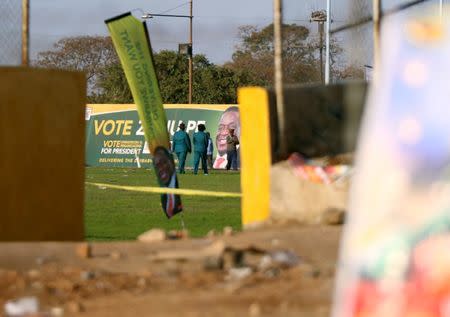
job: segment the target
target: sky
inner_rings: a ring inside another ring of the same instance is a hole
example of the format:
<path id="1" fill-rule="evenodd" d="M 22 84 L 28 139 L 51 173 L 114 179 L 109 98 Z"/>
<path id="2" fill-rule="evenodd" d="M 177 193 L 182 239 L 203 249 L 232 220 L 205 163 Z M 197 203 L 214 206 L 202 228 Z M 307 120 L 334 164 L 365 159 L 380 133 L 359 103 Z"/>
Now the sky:
<path id="1" fill-rule="evenodd" d="M 83 35 L 108 35 L 104 20 L 132 10 L 138 15 L 142 12 L 189 15 L 189 0 L 30 0 L 30 48 L 32 60 L 41 51 L 49 50 L 56 41 L 64 37 Z M 273 18 L 273 0 L 194 0 L 193 47 L 195 54 L 204 54 L 213 62 L 219 64 L 229 61 L 238 42 L 238 27 L 244 25 L 255 25 L 260 27 L 270 24 Z M 20 0 L 0 0 L 0 64 L 14 64 L 20 61 Z M 188 19 L 157 17 L 147 20 L 153 49 L 157 51 L 164 49 L 178 50 L 178 43 L 188 43 Z M 315 33 L 316 25 L 309 22 L 309 17 L 312 11 L 325 9 L 327 0 L 283 0 L 284 23 L 294 23 L 309 26 Z M 333 28 L 352 19 L 355 12 L 371 12 L 371 0 L 332 0 L 332 8 Z M 353 48 L 370 47 L 371 40 L 366 37 L 367 30 L 359 32 L 359 38 L 352 35 L 342 35 L 343 47 L 350 52 Z M 384 0 L 384 7 L 388 8 L 409 0 Z M 355 45 L 355 38 L 362 42 Z M 440 0 L 431 0 L 437 3 Z"/>
<path id="2" fill-rule="evenodd" d="M 131 10 L 140 9 L 146 12 L 189 15 L 189 4 L 188 0 L 71 0 L 31 0 L 31 45 L 33 53 L 47 49 L 50 43 L 64 36 L 87 34 L 107 35 L 107 31 L 103 21 L 109 18 Z M 247 24 L 262 26 L 272 22 L 272 0 L 193 0 L 194 10 L 193 36 L 194 44 L 194 53 L 203 53 L 215 63 L 222 63 L 230 59 L 232 51 L 237 43 L 238 27 Z M 154 49 L 178 49 L 178 43 L 188 42 L 188 32 L 189 24 L 188 19 L 159 17 L 148 20 L 149 32 Z M 314 8 L 319 5 L 308 5 L 298 1 L 286 1 L 286 20 L 304 20 L 296 23 L 308 22 L 309 7 Z"/>

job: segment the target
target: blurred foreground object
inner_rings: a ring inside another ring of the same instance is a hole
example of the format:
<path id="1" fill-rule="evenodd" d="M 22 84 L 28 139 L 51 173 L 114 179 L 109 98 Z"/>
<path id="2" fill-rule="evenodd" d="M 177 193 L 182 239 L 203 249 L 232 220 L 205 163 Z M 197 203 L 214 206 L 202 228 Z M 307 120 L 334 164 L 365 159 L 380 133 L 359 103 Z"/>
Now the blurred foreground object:
<path id="1" fill-rule="evenodd" d="M 271 220 L 275 222 L 296 222 L 309 225 L 330 224 L 329 217 L 331 210 L 335 210 L 340 215 L 338 220 L 331 224 L 342 224 L 346 209 L 348 201 L 348 190 L 351 179 L 352 169 L 350 165 L 331 165 L 322 163 L 318 160 L 307 161 L 298 154 L 295 153 L 290 156 L 288 160 L 274 164 L 271 169 L 271 199 L 270 204 L 271 216 Z"/>
<path id="2" fill-rule="evenodd" d="M 85 78 L 82 73 L 65 71 L 6 67 L 0 69 L 0 148 L 2 149 L 0 157 L 0 171 L 2 178 L 0 185 L 0 241 L 75 241 L 84 239 L 83 209 L 84 205 L 84 171 L 85 109 L 86 87 Z"/>
<path id="3" fill-rule="evenodd" d="M 450 117 L 448 113 L 450 57 L 450 24 L 440 25 L 436 17 L 414 18 L 410 16 L 386 21 L 382 27 L 381 61 L 370 92 L 368 105 L 363 122 L 356 158 L 356 171 L 350 195 L 349 215 L 341 252 L 333 316 L 450 316 L 450 260 L 447 254 L 450 238 L 450 185 L 449 180 L 450 146 Z"/>
<path id="4" fill-rule="evenodd" d="M 309 224 L 320 224 L 325 222 L 327 211 L 331 209 L 344 213 L 347 205 L 347 198 L 352 159 L 351 153 L 355 147 L 365 99 L 367 86 L 365 82 L 352 81 L 327 86 L 317 85 L 307 85 L 289 86 L 284 89 L 284 122 L 287 134 L 281 135 L 278 127 L 280 120 L 274 92 L 261 88 L 243 88 L 239 90 L 239 100 L 241 116 L 241 186 L 243 195 L 242 206 L 243 226 L 247 227 L 263 223 L 271 218 L 276 222 L 293 221 Z M 289 158 L 283 154 L 279 145 L 284 138 Z M 327 157 L 322 164 L 313 163 L 312 158 Z M 305 159 L 304 163 L 298 162 L 298 157 Z M 338 162 L 344 158 L 344 165 Z M 346 176 L 337 181 L 342 176 Z"/>
<path id="5" fill-rule="evenodd" d="M 326 156 L 332 156 L 353 151 L 355 147 L 366 96 L 367 84 L 362 81 L 349 81 L 326 86 L 314 84 L 310 85 L 292 85 L 284 88 L 284 107 L 285 135 L 280 135 L 278 127 L 279 115 L 276 110 L 276 101 L 274 91 L 269 91 L 270 106 L 269 104 L 272 163 L 278 162 L 287 159 L 280 151 L 281 140 L 284 139 L 288 156 L 293 153 L 299 153 L 307 158 Z"/>

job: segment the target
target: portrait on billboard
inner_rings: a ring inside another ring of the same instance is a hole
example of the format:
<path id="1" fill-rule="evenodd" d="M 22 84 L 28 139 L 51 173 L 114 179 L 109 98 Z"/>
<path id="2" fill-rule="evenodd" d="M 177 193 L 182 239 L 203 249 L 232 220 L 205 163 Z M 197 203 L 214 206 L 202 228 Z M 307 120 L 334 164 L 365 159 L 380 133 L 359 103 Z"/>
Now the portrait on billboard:
<path id="1" fill-rule="evenodd" d="M 233 129 L 236 136 L 240 139 L 240 119 L 239 108 L 236 106 L 231 106 L 224 111 L 219 120 L 217 132 L 215 140 L 216 145 L 217 153 L 213 166 L 214 169 L 225 169 L 227 165 L 227 136 L 229 136 L 229 130 Z M 237 160 L 238 168 L 240 165 L 240 160 L 239 149 L 238 147 L 237 156 Z"/>

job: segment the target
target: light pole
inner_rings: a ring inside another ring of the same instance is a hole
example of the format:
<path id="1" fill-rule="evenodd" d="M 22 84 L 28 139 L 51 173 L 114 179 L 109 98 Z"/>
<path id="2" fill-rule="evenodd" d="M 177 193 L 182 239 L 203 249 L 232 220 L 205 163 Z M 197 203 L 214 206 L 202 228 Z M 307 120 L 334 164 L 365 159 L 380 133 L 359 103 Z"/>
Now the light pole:
<path id="1" fill-rule="evenodd" d="M 323 67 L 324 69 L 323 60 L 323 50 L 324 46 L 323 39 L 324 27 L 324 23 L 327 22 L 328 18 L 327 17 L 327 13 L 323 11 L 313 11 L 311 15 L 311 22 L 317 22 L 318 24 L 318 30 L 320 39 L 319 40 L 319 52 L 320 64 L 321 82 L 325 84 L 324 74 L 324 72 Z"/>
<path id="2" fill-rule="evenodd" d="M 274 65 L 276 105 L 278 118 L 279 131 L 280 151 L 282 156 L 287 155 L 287 147 L 285 133 L 286 135 L 285 124 L 284 97 L 283 79 L 282 54 L 283 50 L 282 45 L 282 33 L 283 19 L 282 0 L 274 0 Z"/>
<path id="3" fill-rule="evenodd" d="M 189 0 L 190 6 L 190 12 L 189 17 L 190 21 L 189 26 L 189 44 L 190 48 L 189 61 L 189 95 L 188 100 L 189 104 L 192 104 L 193 86 L 193 51 L 192 47 L 193 41 L 193 27 L 192 29 L 193 23 L 193 0 Z"/>
<path id="4" fill-rule="evenodd" d="M 161 14 L 157 14 L 147 13 L 142 16 L 143 19 L 149 19 L 154 17 L 158 17 L 181 18 L 188 18 L 190 23 L 189 24 L 189 41 L 188 45 L 189 45 L 188 51 L 189 65 L 188 63 L 189 88 L 188 103 L 190 104 L 192 103 L 193 87 L 193 48 L 192 50 L 193 42 L 193 0 L 190 0 L 190 15 L 181 15 Z"/>
<path id="5" fill-rule="evenodd" d="M 380 42 L 382 11 L 382 0 L 373 0 L 373 22 L 374 26 L 373 26 L 374 48 L 374 68 L 375 70 L 374 75 L 377 76 L 378 68 L 380 61 L 380 54 L 381 46 Z"/>
<path id="6" fill-rule="evenodd" d="M 331 28 L 331 0 L 327 0 L 327 5 L 326 18 L 327 16 L 326 23 L 326 56 L 325 77 L 325 84 L 330 84 L 331 53 L 330 47 L 331 43 L 330 44 L 331 36 L 331 32 L 330 34 Z"/>

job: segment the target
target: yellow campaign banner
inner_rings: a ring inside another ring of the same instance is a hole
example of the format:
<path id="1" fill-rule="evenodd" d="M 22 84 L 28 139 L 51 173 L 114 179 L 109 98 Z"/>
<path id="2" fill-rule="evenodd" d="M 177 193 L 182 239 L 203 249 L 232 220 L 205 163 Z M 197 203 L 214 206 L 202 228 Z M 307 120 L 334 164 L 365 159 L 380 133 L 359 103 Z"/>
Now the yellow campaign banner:
<path id="1" fill-rule="evenodd" d="M 144 134 L 150 151 L 153 155 L 153 163 L 160 187 L 178 188 L 178 183 L 174 160 L 170 150 L 169 134 L 166 127 L 167 121 L 160 92 L 155 70 L 149 36 L 146 25 L 130 13 L 127 13 L 105 21 L 126 76 L 141 121 Z M 182 211 L 182 205 L 180 196 L 173 193 L 161 194 L 162 207 L 168 218 Z"/>
<path id="2" fill-rule="evenodd" d="M 146 25 L 129 13 L 106 21 L 111 36 L 123 68 L 141 120 L 145 136 L 149 146 L 149 149 L 152 153 L 159 145 L 169 149 L 169 138 L 166 127 L 166 116 L 163 108 L 163 104 L 154 67 L 150 44 Z"/>

